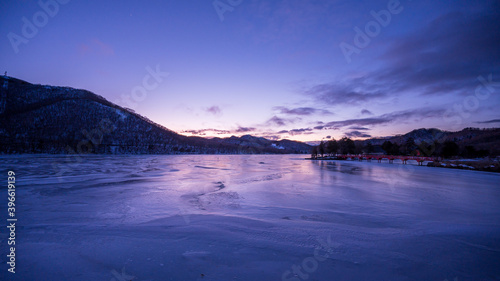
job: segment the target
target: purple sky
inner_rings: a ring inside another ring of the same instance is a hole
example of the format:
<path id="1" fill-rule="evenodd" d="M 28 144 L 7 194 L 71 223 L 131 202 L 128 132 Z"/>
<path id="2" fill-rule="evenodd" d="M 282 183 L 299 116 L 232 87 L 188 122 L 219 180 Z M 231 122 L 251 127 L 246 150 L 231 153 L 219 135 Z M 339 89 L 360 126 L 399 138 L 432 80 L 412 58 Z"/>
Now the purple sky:
<path id="1" fill-rule="evenodd" d="M 39 1 L 13 0 L 0 2 L 0 71 L 32 83 L 47 84 L 87 89 L 123 106 L 128 107 L 158 123 L 180 133 L 222 137 L 245 134 L 310 141 L 330 137 L 360 137 L 392 135 L 424 127 L 457 130 L 467 127 L 500 127 L 500 2 L 451 0 L 439 1 L 382 0 L 358 1 L 249 0 L 113 1 L 43 0 Z"/>

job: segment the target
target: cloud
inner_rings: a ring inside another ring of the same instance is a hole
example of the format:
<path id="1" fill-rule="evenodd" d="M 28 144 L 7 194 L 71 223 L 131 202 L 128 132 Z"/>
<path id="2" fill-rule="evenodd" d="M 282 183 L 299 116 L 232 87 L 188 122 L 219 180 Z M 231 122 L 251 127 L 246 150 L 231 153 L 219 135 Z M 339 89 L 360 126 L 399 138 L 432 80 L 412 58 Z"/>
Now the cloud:
<path id="1" fill-rule="evenodd" d="M 286 134 L 294 136 L 295 135 L 308 134 L 312 134 L 314 130 L 315 129 L 309 128 L 297 128 L 299 129 L 283 130 L 279 131 L 274 134 L 276 134 L 281 135 Z"/>
<path id="2" fill-rule="evenodd" d="M 354 119 L 350 119 L 339 121 L 334 121 L 327 123 L 325 127 L 340 128 L 349 126 L 353 125 L 364 126 L 370 126 L 382 124 L 391 122 L 392 120 L 382 117 L 377 117 L 375 118 L 368 118 Z"/>
<path id="3" fill-rule="evenodd" d="M 419 94 L 430 95 L 437 95 L 455 92 L 463 94 L 471 94 L 478 83 L 476 77 L 493 73 L 499 73 L 500 67 L 500 1 L 489 1 L 490 5 L 485 5 L 479 10 L 470 8 L 467 13 L 459 12 L 452 12 L 438 17 L 422 28 L 392 43 L 381 59 L 387 63 L 386 67 L 371 75 L 373 80 L 389 83 L 393 86 L 394 92 L 409 90 L 418 90 Z"/>
<path id="4" fill-rule="evenodd" d="M 319 102 L 331 105 L 358 105 L 377 99 L 387 98 L 388 94 L 380 89 L 374 90 L 370 90 L 368 85 L 367 85 L 361 80 L 356 79 L 343 84 L 336 83 L 324 84 L 320 84 L 312 87 L 304 92 L 305 95 L 312 97 Z"/>
<path id="5" fill-rule="evenodd" d="M 351 126 L 370 126 L 386 124 L 395 122 L 400 123 L 408 121 L 411 119 L 420 120 L 428 118 L 442 117 L 445 111 L 444 109 L 435 109 L 422 108 L 418 109 L 394 112 L 375 117 L 369 118 L 349 119 L 340 121 L 336 121 L 328 122 L 324 127 L 335 128 L 341 128 Z"/>
<path id="6" fill-rule="evenodd" d="M 186 130 L 182 131 L 182 133 L 186 133 L 194 135 L 203 136 L 208 134 L 206 133 L 213 133 L 221 135 L 225 134 L 229 134 L 232 132 L 227 130 L 211 129 L 202 129 L 200 130 Z"/>
<path id="7" fill-rule="evenodd" d="M 371 127 L 381 125 L 385 125 L 393 123 L 397 123 L 399 124 L 411 121 L 416 122 L 426 118 L 442 118 L 445 110 L 441 108 L 420 108 L 411 110 L 398 111 L 374 117 L 368 118 L 349 119 L 345 120 L 327 122 L 323 125 L 316 126 L 309 128 L 300 128 L 285 130 L 280 130 L 280 131 L 267 134 L 280 135 L 292 135 L 290 136 L 312 134 L 316 131 L 325 130 L 341 130 L 346 131 L 345 135 L 349 137 L 364 138 L 373 137 L 366 132 L 372 129 L 367 127 Z M 286 122 L 275 116 L 272 118 L 273 122 L 284 125 Z M 324 123 L 322 122 L 314 122 L 317 123 Z"/>
<path id="8" fill-rule="evenodd" d="M 482 124 L 487 124 L 496 123 L 500 123 L 500 119 L 492 119 L 494 120 L 483 121 L 477 122 L 475 123 Z"/>
<path id="9" fill-rule="evenodd" d="M 277 116 L 273 116 L 273 117 L 269 119 L 266 123 L 268 125 L 283 126 L 289 123 L 291 123 L 291 120 L 283 118 L 281 118 Z"/>
<path id="10" fill-rule="evenodd" d="M 210 107 L 205 109 L 206 112 L 217 116 L 222 114 L 222 111 L 219 106 L 212 106 Z"/>
<path id="11" fill-rule="evenodd" d="M 300 129 L 295 129 L 289 130 L 289 132 L 288 133 L 293 136 L 295 135 L 308 134 L 312 134 L 313 129 L 309 128 L 302 128 Z"/>
<path id="12" fill-rule="evenodd" d="M 363 109 L 361 112 L 362 115 L 372 115 L 374 114 L 370 111 L 366 109 Z"/>
<path id="13" fill-rule="evenodd" d="M 276 141 L 281 139 L 281 137 L 277 135 L 262 135 L 262 137 L 267 139 L 270 140 Z"/>
<path id="14" fill-rule="evenodd" d="M 419 108 L 411 110 L 398 111 L 369 118 L 350 119 L 337 121 L 332 121 L 322 125 L 311 128 L 302 128 L 287 130 L 282 130 L 276 133 L 280 135 L 287 134 L 292 135 L 311 134 L 318 130 L 334 130 L 347 129 L 346 136 L 351 137 L 355 137 L 366 138 L 372 136 L 362 131 L 367 131 L 371 129 L 364 126 L 371 126 L 384 125 L 393 123 L 397 123 L 399 124 L 411 121 L 416 122 L 428 118 L 442 118 L 444 114 L 445 110 L 441 108 Z M 273 121 L 281 124 L 282 120 L 278 118 Z"/>
<path id="15" fill-rule="evenodd" d="M 369 138 L 372 136 L 370 135 L 359 131 L 353 130 L 355 131 L 352 131 L 345 133 L 346 136 L 350 138 Z"/>
<path id="16" fill-rule="evenodd" d="M 380 45 L 379 56 L 374 58 L 371 66 L 378 66 L 352 78 L 352 73 L 334 81 L 318 84 L 305 89 L 302 93 L 322 104 L 341 106 L 346 105 L 357 106 L 400 96 L 435 96 L 450 95 L 461 96 L 473 94 L 476 87 L 480 84 L 476 77 L 494 74 L 493 81 L 498 81 L 500 76 L 500 1 L 484 1 L 480 4 L 473 2 L 462 4 L 466 7 L 458 12 L 451 12 L 441 15 L 426 23 L 424 22 L 415 31 L 405 33 L 387 40 Z M 363 109 L 361 115 L 372 115 L 369 110 Z"/>
<path id="17" fill-rule="evenodd" d="M 361 127 L 353 126 L 348 129 L 352 130 L 356 130 L 361 131 L 370 130 L 369 128 L 363 127 Z"/>
<path id="18" fill-rule="evenodd" d="M 242 126 L 239 127 L 235 130 L 232 132 L 238 133 L 242 133 L 251 132 L 256 130 L 256 128 L 250 127 L 240 127 Z"/>
<path id="19" fill-rule="evenodd" d="M 306 107 L 292 108 L 292 109 L 282 106 L 278 106 L 273 108 L 273 110 L 275 110 L 282 114 L 290 115 L 294 115 L 305 116 L 316 114 L 323 115 L 329 115 L 333 114 L 333 113 L 327 110 L 314 108 L 310 107 Z"/>
<path id="20" fill-rule="evenodd" d="M 93 39 L 89 42 L 83 43 L 78 46 L 79 52 L 82 55 L 92 54 L 96 54 L 108 56 L 111 56 L 115 54 L 113 47 L 111 45 L 107 44 L 96 38 Z"/>

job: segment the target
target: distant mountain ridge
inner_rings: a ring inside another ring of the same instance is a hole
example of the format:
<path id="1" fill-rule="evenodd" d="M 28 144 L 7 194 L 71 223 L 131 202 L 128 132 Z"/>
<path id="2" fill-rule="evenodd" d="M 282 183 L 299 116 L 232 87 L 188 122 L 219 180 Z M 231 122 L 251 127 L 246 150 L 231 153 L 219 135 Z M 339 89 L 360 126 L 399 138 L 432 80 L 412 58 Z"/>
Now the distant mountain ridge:
<path id="1" fill-rule="evenodd" d="M 380 138 L 374 138 L 365 140 L 362 142 L 370 142 L 374 145 L 380 145 L 387 141 L 401 145 L 405 143 L 410 139 L 414 140 L 416 144 L 420 144 L 422 141 L 430 144 L 436 141 L 440 142 L 449 141 L 453 141 L 462 146 L 473 145 L 480 149 L 485 149 L 493 151 L 500 151 L 500 128 L 481 129 L 479 128 L 466 128 L 460 131 L 453 132 L 440 130 L 435 128 L 420 128 L 422 129 L 417 129 L 403 135 L 398 135 L 390 137 Z"/>
<path id="2" fill-rule="evenodd" d="M 36 85 L 12 77 L 0 76 L 0 147 L 0 153 L 111 153 L 135 153 L 182 154 L 186 153 L 203 154 L 279 153 L 310 153 L 311 146 L 300 142 L 285 140 L 275 141 L 249 136 L 207 139 L 199 137 L 189 137 L 178 134 L 130 110 L 112 103 L 104 98 L 89 91 L 63 87 Z"/>
<path id="3" fill-rule="evenodd" d="M 495 156 L 500 155 L 500 128 L 488 128 L 484 129 L 476 128 L 466 128 L 460 131 L 455 132 L 445 131 L 434 128 L 420 128 L 412 131 L 403 135 L 398 135 L 389 137 L 375 138 L 355 141 L 356 145 L 366 147 L 369 143 L 377 153 L 388 153 L 382 149 L 384 142 L 389 142 L 406 151 L 410 148 L 417 148 L 423 152 L 438 154 L 443 152 L 443 145 L 450 142 L 456 144 L 459 153 L 464 157 L 479 157 L 479 155 L 484 155 Z"/>

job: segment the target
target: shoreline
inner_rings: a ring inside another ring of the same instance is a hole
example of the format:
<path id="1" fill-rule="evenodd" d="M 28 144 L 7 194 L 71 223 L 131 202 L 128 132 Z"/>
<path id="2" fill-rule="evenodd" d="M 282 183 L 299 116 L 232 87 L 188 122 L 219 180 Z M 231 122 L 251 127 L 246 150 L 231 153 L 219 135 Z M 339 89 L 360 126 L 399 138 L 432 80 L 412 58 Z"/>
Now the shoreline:
<path id="1" fill-rule="evenodd" d="M 427 162 L 427 164 L 422 166 L 431 167 L 442 168 L 455 169 L 477 171 L 482 171 L 487 172 L 500 173 L 500 161 L 491 159 L 476 159 L 472 160 L 464 159 L 451 159 L 434 162 Z M 319 157 L 315 158 L 305 158 L 305 160 L 320 160 L 343 161 L 347 161 L 349 160 L 336 157 Z M 360 162 L 359 160 L 353 159 L 349 161 L 356 161 Z M 370 161 L 364 160 L 367 162 L 372 162 Z M 402 162 L 399 164 L 403 164 Z"/>

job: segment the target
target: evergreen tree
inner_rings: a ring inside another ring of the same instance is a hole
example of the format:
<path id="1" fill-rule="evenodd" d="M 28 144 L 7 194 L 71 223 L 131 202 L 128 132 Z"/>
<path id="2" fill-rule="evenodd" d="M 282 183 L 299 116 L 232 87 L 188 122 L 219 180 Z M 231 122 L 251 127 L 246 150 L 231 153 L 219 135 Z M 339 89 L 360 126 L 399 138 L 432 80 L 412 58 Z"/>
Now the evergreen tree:
<path id="1" fill-rule="evenodd" d="M 445 141 L 443 145 L 442 152 L 442 156 L 446 158 L 449 158 L 453 156 L 457 156 L 459 152 L 459 146 L 453 141 Z"/>
<path id="2" fill-rule="evenodd" d="M 354 154 L 355 152 L 355 146 L 354 141 L 349 138 L 345 137 L 344 137 L 337 143 L 339 144 L 339 148 L 342 154 Z"/>
<path id="3" fill-rule="evenodd" d="M 376 150 L 375 149 L 371 142 L 368 142 L 366 145 L 366 152 L 368 153 L 372 153 Z"/>
<path id="4" fill-rule="evenodd" d="M 325 145 L 323 141 L 321 141 L 318 147 L 318 153 L 322 156 L 320 157 L 324 157 L 325 151 Z"/>
<path id="5" fill-rule="evenodd" d="M 311 158 L 316 159 L 318 156 L 318 146 L 314 146 L 312 149 L 311 156 Z"/>
<path id="6" fill-rule="evenodd" d="M 337 141 L 334 139 L 327 141 L 327 143 L 325 149 L 326 149 L 326 153 L 332 156 L 337 153 L 339 147 Z"/>

